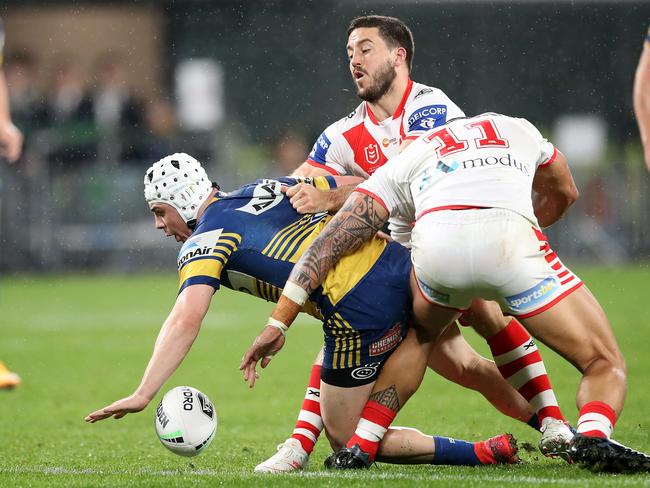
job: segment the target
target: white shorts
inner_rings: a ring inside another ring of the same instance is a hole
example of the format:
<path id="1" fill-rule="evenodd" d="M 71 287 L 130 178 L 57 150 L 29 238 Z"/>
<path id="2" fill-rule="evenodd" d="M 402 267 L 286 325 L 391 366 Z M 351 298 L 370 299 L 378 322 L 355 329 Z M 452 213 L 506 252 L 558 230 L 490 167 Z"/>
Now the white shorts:
<path id="1" fill-rule="evenodd" d="M 413 229 L 411 258 L 420 291 L 427 301 L 446 307 L 462 310 L 468 309 L 473 299 L 478 297 L 499 302 L 504 312 L 522 318 L 533 316 L 549 308 L 582 285 L 582 281 L 564 266 L 548 244 L 546 236 L 528 220 L 515 212 L 506 209 L 491 208 L 483 209 L 437 211 L 425 214 L 416 223 Z"/>

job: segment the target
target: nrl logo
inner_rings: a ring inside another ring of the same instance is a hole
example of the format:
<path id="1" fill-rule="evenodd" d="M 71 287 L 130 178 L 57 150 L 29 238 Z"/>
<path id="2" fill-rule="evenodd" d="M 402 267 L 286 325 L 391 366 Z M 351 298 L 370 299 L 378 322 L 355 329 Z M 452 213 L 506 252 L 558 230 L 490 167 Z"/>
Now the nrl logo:
<path id="1" fill-rule="evenodd" d="M 371 144 L 367 146 L 364 149 L 366 160 L 369 164 L 378 164 L 380 156 L 379 155 L 379 148 L 377 144 Z"/>

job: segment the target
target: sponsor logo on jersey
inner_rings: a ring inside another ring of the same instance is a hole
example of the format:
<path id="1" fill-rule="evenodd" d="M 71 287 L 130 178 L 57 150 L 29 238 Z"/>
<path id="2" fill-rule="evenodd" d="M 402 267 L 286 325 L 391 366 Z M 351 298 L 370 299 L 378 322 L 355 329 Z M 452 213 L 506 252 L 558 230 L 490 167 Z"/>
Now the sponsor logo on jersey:
<path id="1" fill-rule="evenodd" d="M 262 180 L 253 190 L 253 196 L 247 204 L 237 209 L 239 211 L 245 212 L 254 215 L 258 215 L 274 207 L 280 203 L 284 197 L 283 193 L 281 191 L 282 184 L 276 180 Z"/>
<path id="2" fill-rule="evenodd" d="M 516 169 L 526 175 L 530 174 L 529 168 L 525 165 L 515 160 L 509 152 L 505 155 L 500 157 L 492 156 L 484 158 L 476 158 L 465 160 L 460 163 L 464 169 L 471 169 L 489 166 L 494 166 L 498 165 L 511 167 Z"/>
<path id="3" fill-rule="evenodd" d="M 428 105 L 417 110 L 408 118 L 408 131 L 429 130 L 437 126 L 442 125 L 446 122 L 447 110 L 447 105 Z"/>
<path id="4" fill-rule="evenodd" d="M 439 291 L 428 285 L 418 278 L 417 280 L 424 293 L 431 299 L 436 302 L 447 304 L 450 302 L 450 298 L 449 294 Z"/>
<path id="5" fill-rule="evenodd" d="M 177 264 L 179 270 L 189 261 L 195 258 L 212 254 L 217 243 L 224 229 L 215 229 L 217 230 L 210 231 L 192 236 L 184 243 L 179 253 Z"/>
<path id="6" fill-rule="evenodd" d="M 318 138 L 314 145 L 310 154 L 310 158 L 315 161 L 322 164 L 326 164 L 326 158 L 327 152 L 331 144 L 331 142 L 328 138 L 324 131 Z"/>
<path id="7" fill-rule="evenodd" d="M 401 342 L 401 324 L 397 323 L 378 340 L 369 345 L 369 356 L 375 356 L 380 355 L 390 350 L 396 346 Z"/>
<path id="8" fill-rule="evenodd" d="M 351 112 L 351 113 L 347 115 L 347 118 L 350 119 L 354 117 L 356 113 L 356 109 Z"/>
<path id="9" fill-rule="evenodd" d="M 370 363 L 354 369 L 351 373 L 351 376 L 355 379 L 360 380 L 364 380 L 372 377 L 377 374 L 378 369 L 381 363 L 377 362 L 375 363 Z"/>
<path id="10" fill-rule="evenodd" d="M 391 145 L 396 143 L 397 142 L 397 138 L 384 138 L 382 141 L 382 145 L 385 149 L 386 148 Z"/>
<path id="11" fill-rule="evenodd" d="M 367 163 L 372 164 L 377 164 L 380 159 L 380 155 L 379 148 L 377 144 L 369 144 L 364 148 L 364 152 Z"/>
<path id="12" fill-rule="evenodd" d="M 506 298 L 506 300 L 510 306 L 514 311 L 520 311 L 524 309 L 534 309 L 540 302 L 545 301 L 559 290 L 560 286 L 556 278 L 551 275 L 533 287 L 521 293 Z"/>
<path id="13" fill-rule="evenodd" d="M 421 90 L 415 95 L 414 100 L 428 93 L 434 92 L 432 88 L 424 88 Z"/>
<path id="14" fill-rule="evenodd" d="M 436 166 L 437 170 L 445 173 L 449 173 L 454 171 L 459 168 L 459 163 L 456 161 L 454 161 L 449 164 L 443 162 L 443 161 L 439 160 Z"/>

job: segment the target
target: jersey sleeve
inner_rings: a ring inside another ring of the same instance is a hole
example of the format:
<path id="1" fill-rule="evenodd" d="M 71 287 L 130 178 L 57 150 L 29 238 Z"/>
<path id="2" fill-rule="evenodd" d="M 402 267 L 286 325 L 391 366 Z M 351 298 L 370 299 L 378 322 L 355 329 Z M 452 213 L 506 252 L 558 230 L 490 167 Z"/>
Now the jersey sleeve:
<path id="1" fill-rule="evenodd" d="M 402 153 L 390 159 L 388 163 L 381 167 L 371 175 L 369 179 L 361 183 L 355 190 L 370 196 L 377 201 L 391 214 L 397 211 L 402 207 L 403 203 L 411 200 L 407 178 L 403 173 L 408 166 Z"/>
<path id="2" fill-rule="evenodd" d="M 406 107 L 402 124 L 403 124 L 404 140 L 409 140 L 414 139 L 431 129 L 445 124 L 448 120 L 465 115 L 463 111 L 445 94 L 441 90 L 433 88 L 423 88 Z"/>
<path id="3" fill-rule="evenodd" d="M 178 255 L 179 293 L 189 286 L 199 284 L 211 285 L 215 290 L 219 289 L 221 280 L 221 273 L 232 254 L 236 251 L 242 240 L 241 234 L 236 232 L 230 232 L 223 228 L 193 234 L 183 245 Z"/>
<path id="4" fill-rule="evenodd" d="M 348 146 L 338 127 L 341 122 L 339 121 L 329 126 L 317 139 L 307 159 L 307 163 L 313 166 L 324 169 L 334 175 L 346 175 L 351 174 L 351 172 L 346 161 L 354 160 L 353 155 L 347 154 L 352 151 Z"/>
<path id="5" fill-rule="evenodd" d="M 299 183 L 304 183 L 309 184 L 320 190 L 331 190 L 337 188 L 336 180 L 334 176 L 325 176 L 309 177 L 291 176 L 288 182 L 284 183 L 289 183 L 289 187 Z"/>
<path id="6" fill-rule="evenodd" d="M 554 145 L 547 140 L 535 126 L 526 119 L 521 118 L 517 119 L 522 125 L 527 132 L 536 142 L 539 148 L 539 156 L 537 162 L 537 167 L 544 167 L 553 163 L 557 156 L 557 150 Z"/>

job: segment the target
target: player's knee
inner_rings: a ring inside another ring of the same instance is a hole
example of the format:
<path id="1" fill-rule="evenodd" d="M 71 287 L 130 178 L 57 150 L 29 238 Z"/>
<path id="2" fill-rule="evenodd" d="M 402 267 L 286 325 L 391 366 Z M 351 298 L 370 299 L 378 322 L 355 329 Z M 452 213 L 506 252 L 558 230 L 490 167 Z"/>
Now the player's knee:
<path id="1" fill-rule="evenodd" d="M 344 447 L 347 441 L 347 437 L 351 437 L 349 436 L 345 437 L 341 432 L 334 432 L 330 429 L 326 429 L 326 435 L 333 451 L 335 452 L 339 450 Z"/>
<path id="2" fill-rule="evenodd" d="M 596 349 L 583 369 L 581 367 L 583 374 L 589 370 L 600 369 L 607 369 L 616 377 L 620 379 L 620 381 L 626 381 L 627 375 L 627 367 L 626 362 L 621 352 L 615 344 L 613 344 L 608 347 L 604 347 L 600 349 Z"/>

